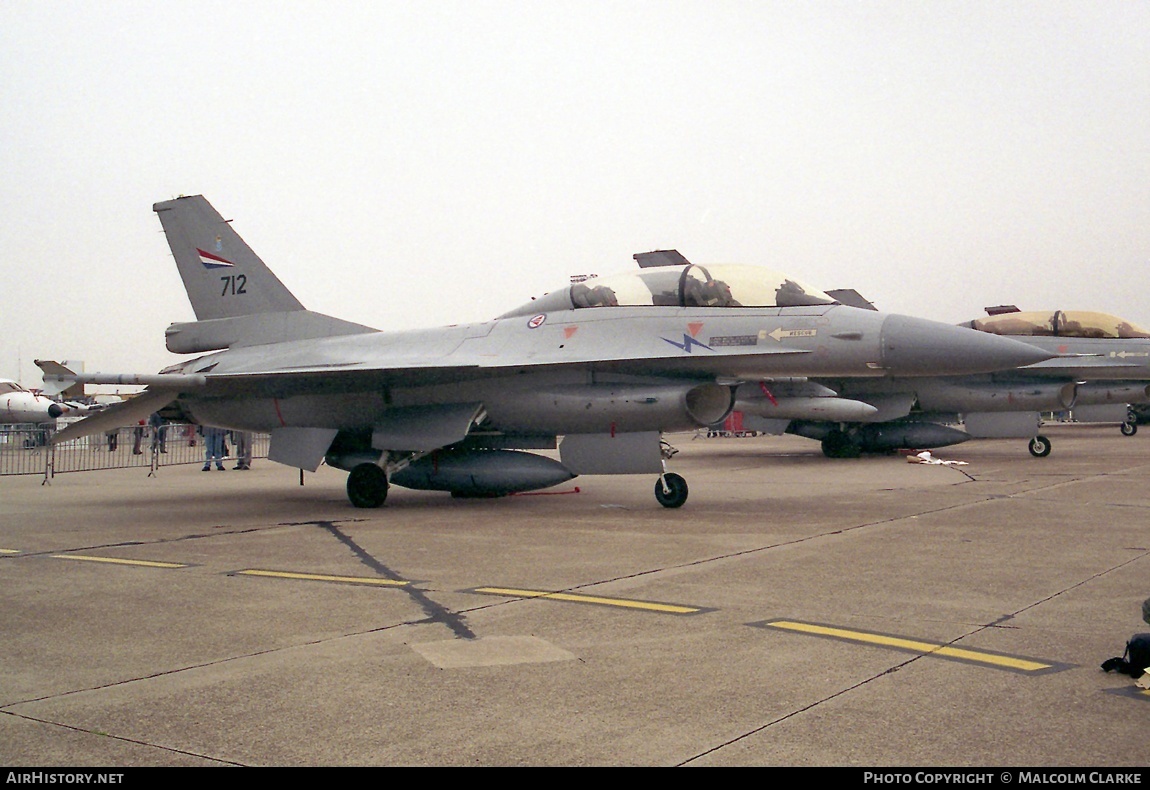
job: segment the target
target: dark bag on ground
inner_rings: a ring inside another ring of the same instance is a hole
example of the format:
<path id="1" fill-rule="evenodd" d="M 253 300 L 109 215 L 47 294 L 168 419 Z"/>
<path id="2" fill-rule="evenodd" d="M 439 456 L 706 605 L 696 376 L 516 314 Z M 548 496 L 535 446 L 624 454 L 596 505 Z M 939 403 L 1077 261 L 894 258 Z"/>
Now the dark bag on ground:
<path id="1" fill-rule="evenodd" d="M 1150 633 L 1135 634 L 1127 643 L 1124 655 L 1106 660 L 1100 667 L 1106 672 L 1117 671 L 1135 678 L 1140 678 L 1150 666 Z"/>

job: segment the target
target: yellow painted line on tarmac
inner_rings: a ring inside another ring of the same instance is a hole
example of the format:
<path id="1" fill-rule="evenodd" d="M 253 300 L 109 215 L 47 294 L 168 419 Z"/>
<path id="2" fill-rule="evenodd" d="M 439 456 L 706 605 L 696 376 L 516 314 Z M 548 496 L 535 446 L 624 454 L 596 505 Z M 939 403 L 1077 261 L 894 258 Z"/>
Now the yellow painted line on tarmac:
<path id="1" fill-rule="evenodd" d="M 20 550 L 8 549 L 4 549 L 0 548 L 0 554 L 16 554 L 20 553 Z"/>
<path id="2" fill-rule="evenodd" d="M 544 598 L 552 600 L 600 605 L 676 614 L 697 614 L 708 610 L 699 607 L 626 599 L 613 598 L 567 593 L 494 587 L 479 587 L 466 591 L 481 594 L 527 598 Z"/>
<path id="3" fill-rule="evenodd" d="M 190 567 L 185 564 L 163 562 L 102 557 L 68 554 L 62 554 L 60 555 L 50 555 L 52 558 L 95 562 L 155 568 L 176 569 Z"/>
<path id="4" fill-rule="evenodd" d="M 248 569 L 235 572 L 231 575 L 240 575 L 302 580 L 320 581 L 377 586 L 385 586 L 396 587 L 409 585 L 410 581 L 381 579 L 373 577 L 342 576 L 266 570 Z"/>
<path id="5" fill-rule="evenodd" d="M 882 634 L 841 628 L 831 626 L 787 620 L 772 620 L 756 624 L 761 626 L 889 648 L 929 656 L 945 658 L 1027 673 L 1045 673 L 1069 668 L 1070 665 L 1039 661 L 1035 659 L 954 647 L 949 645 Z"/>

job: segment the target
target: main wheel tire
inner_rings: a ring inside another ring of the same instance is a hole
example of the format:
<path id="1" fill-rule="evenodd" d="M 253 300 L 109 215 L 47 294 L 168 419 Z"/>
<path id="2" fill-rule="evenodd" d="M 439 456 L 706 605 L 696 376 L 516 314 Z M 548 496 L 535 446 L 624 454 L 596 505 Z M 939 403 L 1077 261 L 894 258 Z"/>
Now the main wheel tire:
<path id="1" fill-rule="evenodd" d="M 1041 435 L 1032 438 L 1029 443 L 1028 448 L 1031 455 L 1039 458 L 1048 456 L 1051 451 L 1051 444 L 1048 438 Z"/>
<path id="2" fill-rule="evenodd" d="M 833 430 L 821 442 L 822 451 L 825 457 L 832 458 L 858 458 L 861 454 L 861 447 L 845 432 L 838 430 Z"/>
<path id="3" fill-rule="evenodd" d="M 1137 430 L 1137 424 L 1134 422 L 1125 422 L 1119 427 L 1123 436 L 1132 436 L 1136 434 Z"/>
<path id="4" fill-rule="evenodd" d="M 352 468 L 347 481 L 347 492 L 349 500 L 356 508 L 378 508 L 383 504 L 387 496 L 389 484 L 384 470 L 376 464 L 368 463 L 362 463 Z"/>
<path id="5" fill-rule="evenodd" d="M 684 504 L 688 496 L 688 487 L 684 477 L 674 473 L 667 473 L 657 480 L 655 486 L 655 497 L 660 504 L 667 508 L 678 508 Z"/>

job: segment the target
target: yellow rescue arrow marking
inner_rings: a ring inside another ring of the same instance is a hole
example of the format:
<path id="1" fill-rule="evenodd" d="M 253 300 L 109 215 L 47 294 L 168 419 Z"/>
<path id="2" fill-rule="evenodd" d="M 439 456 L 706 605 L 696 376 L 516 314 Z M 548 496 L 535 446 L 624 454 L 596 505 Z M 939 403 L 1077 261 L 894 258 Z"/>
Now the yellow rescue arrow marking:
<path id="1" fill-rule="evenodd" d="M 760 330 L 759 335 L 759 339 L 764 339 L 768 337 L 780 342 L 784 338 L 807 337 L 813 337 L 817 335 L 817 329 L 800 329 L 784 330 L 779 327 L 768 333 L 764 330 Z"/>

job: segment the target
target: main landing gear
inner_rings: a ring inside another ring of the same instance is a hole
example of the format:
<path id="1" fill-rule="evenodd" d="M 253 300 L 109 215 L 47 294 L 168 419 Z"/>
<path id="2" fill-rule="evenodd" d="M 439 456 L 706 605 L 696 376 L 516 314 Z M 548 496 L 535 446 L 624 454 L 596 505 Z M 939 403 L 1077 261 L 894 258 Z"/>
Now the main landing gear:
<path id="1" fill-rule="evenodd" d="M 825 457 L 842 459 L 847 458 L 857 458 L 861 456 L 861 446 L 851 435 L 844 431 L 836 429 L 830 432 L 821 442 L 821 448 Z"/>
<path id="2" fill-rule="evenodd" d="M 356 465 L 352 468 L 347 478 L 346 489 L 349 500 L 356 508 L 377 508 L 383 505 L 387 497 L 389 486 L 387 474 L 383 468 L 376 463 L 364 462 Z M 667 472 L 665 468 L 655 485 L 655 496 L 660 505 L 669 508 L 679 508 L 686 502 L 688 495 L 688 486 L 684 478 L 676 473 Z M 497 494 L 452 491 L 454 496 L 492 496 Z M 673 455 L 675 451 L 668 446 L 664 451 L 664 455 Z"/>
<path id="3" fill-rule="evenodd" d="M 387 496 L 389 485 L 385 471 L 379 465 L 372 463 L 362 463 L 355 466 L 351 471 L 348 477 L 346 486 L 349 499 L 356 508 L 378 508 L 383 504 Z"/>

